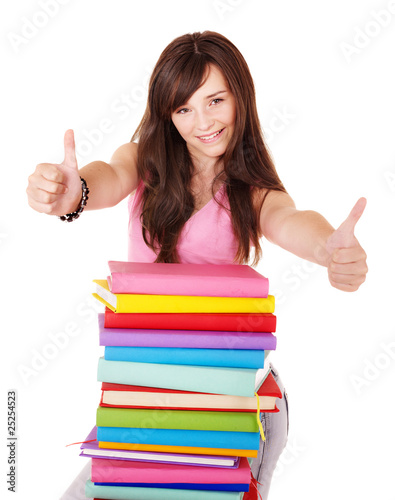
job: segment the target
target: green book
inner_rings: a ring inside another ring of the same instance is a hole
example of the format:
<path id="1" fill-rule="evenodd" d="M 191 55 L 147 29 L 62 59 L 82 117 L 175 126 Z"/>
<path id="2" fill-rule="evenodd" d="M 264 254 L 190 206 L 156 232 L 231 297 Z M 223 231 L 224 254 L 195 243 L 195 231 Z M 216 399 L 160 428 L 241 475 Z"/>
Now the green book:
<path id="1" fill-rule="evenodd" d="M 258 369 L 221 367 L 147 363 L 106 360 L 101 356 L 98 366 L 98 380 L 103 382 L 150 387 L 156 387 L 170 389 L 218 394 L 253 397 L 256 389 L 267 373 L 264 368 Z"/>
<path id="2" fill-rule="evenodd" d="M 256 413 L 246 412 L 208 411 L 177 410 L 155 409 L 133 409 L 102 407 L 98 407 L 96 418 L 96 425 L 103 427 L 144 428 L 171 429 L 196 430 L 244 432 L 259 432 Z"/>

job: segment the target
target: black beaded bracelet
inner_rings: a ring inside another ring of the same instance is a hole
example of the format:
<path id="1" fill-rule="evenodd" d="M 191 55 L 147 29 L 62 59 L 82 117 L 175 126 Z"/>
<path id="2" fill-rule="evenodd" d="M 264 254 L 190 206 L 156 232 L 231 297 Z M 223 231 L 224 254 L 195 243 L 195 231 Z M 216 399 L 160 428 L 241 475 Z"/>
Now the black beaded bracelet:
<path id="1" fill-rule="evenodd" d="M 82 195 L 80 203 L 76 211 L 59 217 L 60 220 L 68 222 L 72 222 L 74 220 L 78 218 L 83 211 L 87 203 L 89 191 L 89 188 L 88 188 L 85 180 L 81 177 L 80 176 L 81 181 Z"/>

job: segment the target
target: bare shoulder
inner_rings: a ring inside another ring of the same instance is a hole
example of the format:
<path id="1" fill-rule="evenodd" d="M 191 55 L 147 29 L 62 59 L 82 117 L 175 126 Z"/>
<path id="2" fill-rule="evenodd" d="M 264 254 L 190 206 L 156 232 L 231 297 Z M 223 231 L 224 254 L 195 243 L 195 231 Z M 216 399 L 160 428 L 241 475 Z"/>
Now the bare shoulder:
<path id="1" fill-rule="evenodd" d="M 261 217 L 262 216 L 279 207 L 287 207 L 285 206 L 295 207 L 295 203 L 289 194 L 281 191 L 270 189 L 255 189 L 253 195 L 254 205 L 260 213 Z"/>
<path id="2" fill-rule="evenodd" d="M 281 223 L 283 217 L 296 210 L 296 207 L 294 201 L 289 194 L 281 191 L 274 190 L 262 189 L 255 194 L 257 206 L 259 211 L 260 229 L 260 235 L 265 237 L 271 241 L 273 234 Z"/>
<path id="3" fill-rule="evenodd" d="M 116 149 L 112 156 L 110 161 L 110 165 L 116 168 L 120 167 L 126 169 L 130 169 L 137 168 L 137 164 L 138 144 L 133 142 L 129 142 L 122 145 Z"/>
<path id="4" fill-rule="evenodd" d="M 118 147 L 112 156 L 109 163 L 110 165 L 116 173 L 121 182 L 123 190 L 127 194 L 128 194 L 135 190 L 139 181 L 137 166 L 138 148 L 138 144 L 133 142 L 129 142 Z"/>
<path id="5" fill-rule="evenodd" d="M 262 206 L 261 213 L 268 211 L 274 208 L 289 206 L 291 207 L 295 207 L 295 203 L 289 194 L 285 192 L 274 190 L 269 190 L 265 189 L 267 190 L 263 190 L 266 196 L 264 202 Z"/>

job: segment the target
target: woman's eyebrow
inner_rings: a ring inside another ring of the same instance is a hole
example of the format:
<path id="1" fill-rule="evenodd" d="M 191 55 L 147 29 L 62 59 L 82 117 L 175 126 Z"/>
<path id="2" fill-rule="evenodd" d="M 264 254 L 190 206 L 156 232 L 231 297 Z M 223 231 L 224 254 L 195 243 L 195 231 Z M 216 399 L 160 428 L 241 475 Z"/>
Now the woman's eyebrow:
<path id="1" fill-rule="evenodd" d="M 206 96 L 206 99 L 212 98 L 219 94 L 227 92 L 227 90 L 221 90 L 219 91 L 218 91 L 210 95 Z"/>
<path id="2" fill-rule="evenodd" d="M 214 97 L 220 94 L 228 92 L 227 90 L 222 90 L 218 91 L 212 94 L 205 97 L 205 99 L 209 99 Z M 179 106 L 181 107 L 190 105 L 189 104 L 189 101 L 183 105 Z"/>

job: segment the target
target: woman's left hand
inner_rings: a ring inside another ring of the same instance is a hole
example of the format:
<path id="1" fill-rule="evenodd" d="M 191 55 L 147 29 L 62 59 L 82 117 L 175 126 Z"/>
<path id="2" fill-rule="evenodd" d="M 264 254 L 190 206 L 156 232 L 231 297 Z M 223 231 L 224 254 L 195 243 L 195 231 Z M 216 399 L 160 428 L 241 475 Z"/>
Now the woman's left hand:
<path id="1" fill-rule="evenodd" d="M 329 253 L 328 272 L 328 277 L 332 286 L 340 290 L 352 292 L 357 290 L 361 284 L 365 281 L 368 269 L 366 261 L 367 256 L 365 252 L 354 235 L 354 229 L 365 208 L 367 202 L 365 198 L 360 198 L 354 206 L 346 220 L 331 234 L 326 243 L 326 249 Z"/>

